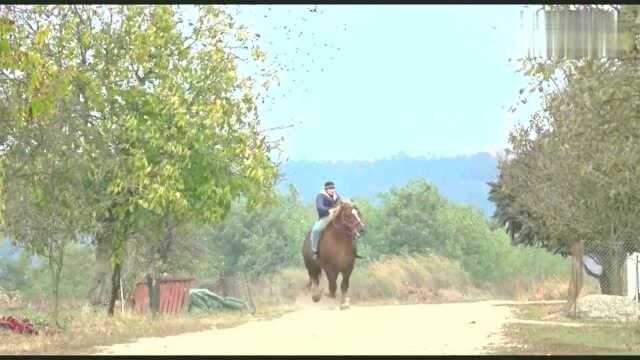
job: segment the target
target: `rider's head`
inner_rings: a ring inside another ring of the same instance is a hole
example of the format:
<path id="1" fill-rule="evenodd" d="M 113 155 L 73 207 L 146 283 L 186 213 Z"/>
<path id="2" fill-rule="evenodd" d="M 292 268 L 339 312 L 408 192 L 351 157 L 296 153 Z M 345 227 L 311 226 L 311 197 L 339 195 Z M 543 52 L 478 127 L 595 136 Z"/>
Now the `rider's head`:
<path id="1" fill-rule="evenodd" d="M 335 193 L 335 186 L 333 182 L 332 181 L 328 181 L 324 184 L 324 188 L 328 195 L 332 196 L 333 197 Z"/>

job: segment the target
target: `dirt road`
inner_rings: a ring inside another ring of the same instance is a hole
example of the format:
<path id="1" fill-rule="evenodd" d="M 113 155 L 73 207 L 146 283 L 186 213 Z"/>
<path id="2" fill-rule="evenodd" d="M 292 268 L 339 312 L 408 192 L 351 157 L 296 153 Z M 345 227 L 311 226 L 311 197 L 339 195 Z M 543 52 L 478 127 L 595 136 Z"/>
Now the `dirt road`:
<path id="1" fill-rule="evenodd" d="M 303 355 L 322 354 L 326 355 L 425 354 L 481 354 L 486 352 L 486 347 L 503 342 L 500 327 L 512 317 L 508 306 L 495 306 L 504 302 L 486 301 L 466 303 L 409 305 L 358 306 L 342 311 L 322 303 L 293 312 L 276 319 L 265 321 L 252 321 L 234 328 L 210 330 L 160 338 L 143 338 L 134 343 L 115 345 L 101 349 L 100 354 L 137 355 L 283 355 Z"/>

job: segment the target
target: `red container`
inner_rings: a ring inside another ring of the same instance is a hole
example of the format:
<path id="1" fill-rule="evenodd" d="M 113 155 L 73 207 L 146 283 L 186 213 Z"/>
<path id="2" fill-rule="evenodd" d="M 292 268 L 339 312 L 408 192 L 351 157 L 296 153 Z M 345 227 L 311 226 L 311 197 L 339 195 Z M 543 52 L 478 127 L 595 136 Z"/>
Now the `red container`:
<path id="1" fill-rule="evenodd" d="M 159 306 L 158 313 L 174 314 L 182 311 L 187 301 L 188 292 L 195 279 L 158 279 L 159 291 Z M 134 290 L 131 295 L 135 310 L 141 313 L 143 313 L 149 310 L 149 300 L 148 287 L 146 282 L 138 282 Z"/>

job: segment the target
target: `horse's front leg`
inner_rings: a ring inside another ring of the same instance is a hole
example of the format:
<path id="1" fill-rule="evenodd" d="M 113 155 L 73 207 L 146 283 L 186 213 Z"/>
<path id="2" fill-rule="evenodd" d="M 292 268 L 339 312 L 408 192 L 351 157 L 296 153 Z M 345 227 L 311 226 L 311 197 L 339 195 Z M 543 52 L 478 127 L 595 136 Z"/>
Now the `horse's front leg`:
<path id="1" fill-rule="evenodd" d="M 321 292 L 319 286 L 319 275 L 318 275 L 310 281 L 312 282 L 311 289 L 312 299 L 314 302 L 318 302 L 321 298 Z"/>
<path id="2" fill-rule="evenodd" d="M 346 271 L 342 273 L 341 290 L 341 296 L 340 309 L 347 309 L 350 307 L 350 303 L 348 295 L 349 282 L 351 273 L 351 271 Z"/>
<path id="3" fill-rule="evenodd" d="M 329 271 L 330 272 L 326 272 L 327 278 L 329 285 L 329 297 L 334 298 L 336 298 L 337 284 L 337 272 L 333 272 Z"/>

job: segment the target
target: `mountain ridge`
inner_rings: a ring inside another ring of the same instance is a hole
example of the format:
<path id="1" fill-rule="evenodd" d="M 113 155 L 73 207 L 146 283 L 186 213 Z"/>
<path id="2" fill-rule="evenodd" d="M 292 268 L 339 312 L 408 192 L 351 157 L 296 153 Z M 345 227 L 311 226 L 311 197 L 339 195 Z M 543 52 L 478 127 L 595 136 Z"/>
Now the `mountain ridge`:
<path id="1" fill-rule="evenodd" d="M 285 162 L 281 168 L 283 177 L 277 184 L 278 190 L 284 192 L 290 184 L 294 185 L 305 202 L 310 202 L 321 189 L 323 183 L 328 180 L 335 181 L 339 195 L 350 197 L 364 197 L 376 203 L 378 194 L 403 185 L 415 178 L 424 178 L 436 186 L 441 194 L 453 202 L 466 204 L 479 209 L 488 217 L 493 213 L 494 205 L 487 200 L 489 187 L 486 182 L 495 180 L 497 173 L 497 157 L 484 151 L 473 154 L 434 158 L 414 157 L 401 153 L 388 158 L 371 161 L 353 160 L 355 161 L 342 160 L 334 162 L 322 161 L 296 160 Z"/>

